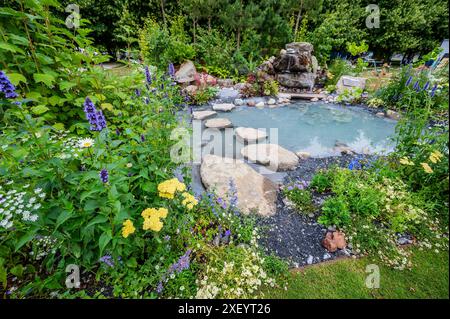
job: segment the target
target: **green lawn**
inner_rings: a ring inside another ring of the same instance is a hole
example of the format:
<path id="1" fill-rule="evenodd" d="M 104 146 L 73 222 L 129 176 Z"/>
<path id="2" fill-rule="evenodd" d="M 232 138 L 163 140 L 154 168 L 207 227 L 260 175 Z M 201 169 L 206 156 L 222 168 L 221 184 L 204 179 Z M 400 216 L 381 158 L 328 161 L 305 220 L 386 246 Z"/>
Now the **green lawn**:
<path id="1" fill-rule="evenodd" d="M 380 289 L 366 289 L 365 281 L 367 274 L 365 270 L 367 265 L 372 263 L 368 258 L 356 259 L 343 259 L 333 262 L 308 267 L 291 275 L 287 290 L 282 289 L 272 290 L 266 293 L 267 298 L 313 299 L 318 298 L 324 299 L 365 298 L 392 299 L 401 298 L 449 298 L 449 257 L 448 253 L 428 251 L 423 251 L 413 248 L 413 261 L 414 265 L 412 270 L 394 270 L 384 266 L 380 266 Z"/>

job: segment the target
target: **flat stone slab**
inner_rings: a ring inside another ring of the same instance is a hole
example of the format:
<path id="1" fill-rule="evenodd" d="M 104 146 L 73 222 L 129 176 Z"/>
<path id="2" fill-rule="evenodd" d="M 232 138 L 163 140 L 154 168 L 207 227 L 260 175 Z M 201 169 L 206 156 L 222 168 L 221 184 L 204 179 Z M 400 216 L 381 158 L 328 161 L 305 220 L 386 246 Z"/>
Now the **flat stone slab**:
<path id="1" fill-rule="evenodd" d="M 203 120 L 214 116 L 217 115 L 217 112 L 213 111 L 194 111 L 193 114 L 193 119 L 196 120 Z"/>
<path id="2" fill-rule="evenodd" d="M 300 99 L 309 100 L 314 99 L 312 98 L 322 99 L 326 98 L 326 95 L 321 93 L 290 93 L 291 99 Z"/>
<path id="3" fill-rule="evenodd" d="M 210 192 L 214 192 L 226 202 L 229 204 L 230 184 L 230 179 L 236 187 L 237 199 L 237 207 L 242 213 L 246 214 L 255 213 L 262 216 L 273 216 L 276 212 L 277 187 L 274 183 L 254 170 L 242 160 L 237 160 L 229 158 L 224 158 L 214 155 L 206 155 L 203 159 L 200 169 L 200 173 L 203 185 Z"/>
<path id="4" fill-rule="evenodd" d="M 213 110 L 216 111 L 228 112 L 232 110 L 236 107 L 234 104 L 230 103 L 222 103 L 218 104 L 214 104 L 212 107 Z"/>
<path id="5" fill-rule="evenodd" d="M 342 93 L 346 90 L 353 90 L 356 88 L 364 89 L 366 84 L 367 79 L 362 77 L 355 77 L 344 75 L 339 79 L 339 80 L 336 85 L 336 90 L 338 94 Z"/>
<path id="6" fill-rule="evenodd" d="M 267 138 L 267 134 L 264 131 L 252 128 L 241 127 L 239 127 L 235 129 L 236 138 L 242 142 L 248 141 L 246 142 L 254 142 L 265 139 Z"/>
<path id="7" fill-rule="evenodd" d="M 215 119 L 210 119 L 205 122 L 205 126 L 208 128 L 215 128 L 220 129 L 232 127 L 232 124 L 230 120 L 225 118 L 213 118 Z"/>
<path id="8" fill-rule="evenodd" d="M 253 162 L 263 165 L 268 166 L 271 170 L 276 171 L 280 171 L 291 170 L 295 168 L 298 164 L 299 160 L 298 156 L 294 153 L 276 144 L 251 144 L 241 149 L 241 155 L 247 159 Z"/>

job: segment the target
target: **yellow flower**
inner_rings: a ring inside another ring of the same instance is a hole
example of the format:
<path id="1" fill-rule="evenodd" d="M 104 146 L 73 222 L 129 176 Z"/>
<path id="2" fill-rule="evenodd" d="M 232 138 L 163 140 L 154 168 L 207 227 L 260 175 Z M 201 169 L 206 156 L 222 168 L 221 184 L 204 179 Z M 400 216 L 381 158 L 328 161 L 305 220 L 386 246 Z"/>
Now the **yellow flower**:
<path id="1" fill-rule="evenodd" d="M 436 150 L 437 151 L 434 151 L 430 154 L 429 159 L 432 163 L 436 163 L 440 161 L 443 156 L 443 154 Z"/>
<path id="2" fill-rule="evenodd" d="M 410 161 L 407 157 L 403 157 L 400 159 L 400 163 L 404 165 L 410 165 L 410 166 L 414 165 L 414 162 Z"/>
<path id="3" fill-rule="evenodd" d="M 182 195 L 183 199 L 182 204 L 190 210 L 195 206 L 199 203 L 198 202 L 192 194 L 186 192 L 182 193 Z"/>
<path id="4" fill-rule="evenodd" d="M 134 165 L 131 163 L 127 163 L 126 166 L 128 168 L 130 168 Z"/>
<path id="5" fill-rule="evenodd" d="M 165 198 L 173 199 L 174 197 L 175 192 L 179 191 L 182 192 L 186 189 L 186 187 L 184 183 L 179 182 L 177 178 L 172 178 L 174 179 L 167 180 L 159 184 L 158 187 L 159 196 Z"/>
<path id="6" fill-rule="evenodd" d="M 163 224 L 160 219 L 162 218 L 166 218 L 169 211 L 165 208 L 161 208 L 157 209 L 153 208 L 146 208 L 141 214 L 144 219 L 143 228 L 145 230 L 150 230 L 158 232 L 162 229 L 163 225 Z"/>
<path id="7" fill-rule="evenodd" d="M 122 236 L 125 238 L 126 238 L 131 234 L 135 232 L 135 228 L 131 220 L 127 219 L 123 224 L 122 232 Z"/>
<path id="8" fill-rule="evenodd" d="M 429 173 L 433 173 L 433 171 L 431 167 L 426 163 L 421 163 L 422 166 L 425 172 L 431 174 Z"/>

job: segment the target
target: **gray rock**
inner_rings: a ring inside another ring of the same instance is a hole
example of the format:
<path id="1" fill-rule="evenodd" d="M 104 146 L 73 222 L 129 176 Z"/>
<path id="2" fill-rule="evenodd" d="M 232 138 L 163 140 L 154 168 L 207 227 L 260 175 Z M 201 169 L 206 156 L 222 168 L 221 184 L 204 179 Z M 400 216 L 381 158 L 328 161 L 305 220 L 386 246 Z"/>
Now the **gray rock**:
<path id="1" fill-rule="evenodd" d="M 229 158 L 224 158 L 214 155 L 206 155 L 203 159 L 200 170 L 202 182 L 208 190 L 214 192 L 228 202 L 230 178 L 234 182 L 237 192 L 239 210 L 246 214 L 255 213 L 262 216 L 270 216 L 276 214 L 277 186 L 266 178 L 251 168 L 241 160 L 236 160 Z"/>
<path id="2" fill-rule="evenodd" d="M 311 255 L 309 255 L 307 259 L 307 264 L 310 265 L 313 263 L 314 259 L 315 258 Z"/>
<path id="3" fill-rule="evenodd" d="M 333 257 L 328 253 L 325 253 L 323 256 L 323 260 L 327 260 Z"/>
<path id="4" fill-rule="evenodd" d="M 244 103 L 245 102 L 241 99 L 235 99 L 234 102 L 235 105 L 238 106 L 242 106 Z"/>
<path id="5" fill-rule="evenodd" d="M 281 85 L 292 88 L 304 88 L 311 89 L 314 85 L 315 79 L 315 75 L 312 73 L 308 72 L 304 72 L 302 73 L 285 73 L 277 74 L 277 80 Z"/>
<path id="6" fill-rule="evenodd" d="M 195 75 L 197 72 L 195 66 L 193 62 L 189 60 L 188 60 L 182 64 L 179 69 L 175 74 L 175 80 L 179 83 L 187 83 L 191 82 L 195 80 Z"/>
<path id="7" fill-rule="evenodd" d="M 231 103 L 216 103 L 218 104 L 213 104 L 212 108 L 215 112 L 216 111 L 228 112 L 235 108 L 235 105 Z"/>
<path id="8" fill-rule="evenodd" d="M 401 119 L 401 115 L 397 112 L 392 110 L 387 110 L 386 112 L 386 116 L 391 119 L 395 120 L 399 120 Z"/>
<path id="9" fill-rule="evenodd" d="M 276 100 L 272 98 L 270 98 L 267 103 L 268 105 L 272 105 L 276 104 Z"/>
<path id="10" fill-rule="evenodd" d="M 217 95 L 217 98 L 221 101 L 225 103 L 232 103 L 235 99 L 239 98 L 240 93 L 239 90 L 238 90 L 234 88 L 223 88 L 221 89 L 220 89 Z"/>
<path id="11" fill-rule="evenodd" d="M 217 82 L 218 85 L 222 87 L 233 87 L 234 83 L 235 82 L 231 79 L 218 79 Z"/>
<path id="12" fill-rule="evenodd" d="M 336 92 L 339 94 L 343 93 L 345 90 L 352 91 L 356 88 L 364 89 L 366 84 L 366 78 L 359 77 L 355 77 L 344 75 L 339 80 L 336 85 Z"/>

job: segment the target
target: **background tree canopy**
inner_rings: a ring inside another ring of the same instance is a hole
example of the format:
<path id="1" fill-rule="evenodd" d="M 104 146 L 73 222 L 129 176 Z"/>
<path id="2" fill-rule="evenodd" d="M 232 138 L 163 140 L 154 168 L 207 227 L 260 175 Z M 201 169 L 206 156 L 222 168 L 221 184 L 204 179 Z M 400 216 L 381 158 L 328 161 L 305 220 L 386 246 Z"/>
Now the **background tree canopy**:
<path id="1" fill-rule="evenodd" d="M 366 0 L 227 0 L 63 0 L 62 5 L 73 3 L 79 4 L 82 18 L 88 18 L 91 22 L 92 35 L 96 43 L 111 53 L 126 46 L 127 38 L 137 38 L 139 29 L 143 26 L 145 21 L 151 18 L 163 27 L 169 27 L 171 21 L 178 16 L 185 15 L 184 23 L 191 42 L 195 44 L 199 41 L 198 36 L 201 29 L 216 30 L 217 35 L 229 39 L 233 39 L 234 51 L 238 51 L 246 57 L 253 56 L 274 54 L 288 42 L 296 40 L 311 41 L 315 46 L 316 54 L 323 61 L 328 60 L 331 51 L 345 51 L 346 42 L 364 40 L 375 53 L 386 56 L 396 52 L 406 53 L 427 52 L 438 46 L 442 39 L 448 38 L 448 2 L 443 0 L 381 0 L 376 3 L 380 9 L 380 27 L 371 29 L 365 27 L 365 20 L 369 14 L 364 8 L 373 1 Z M 3 6 L 18 6 L 17 1 L 2 0 Z M 59 14 L 63 17 L 67 14 L 61 10 Z"/>

